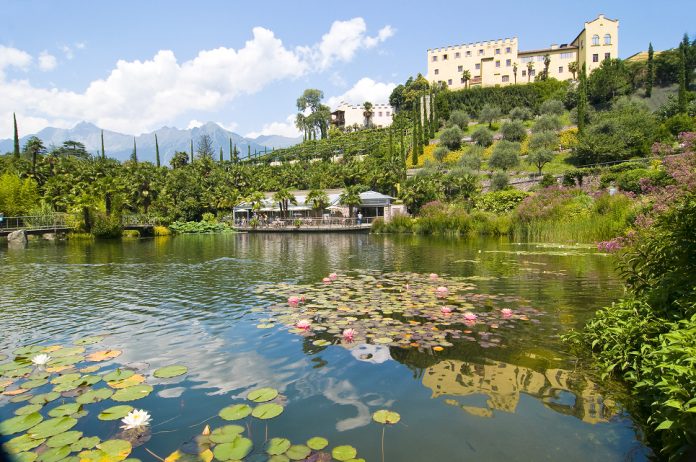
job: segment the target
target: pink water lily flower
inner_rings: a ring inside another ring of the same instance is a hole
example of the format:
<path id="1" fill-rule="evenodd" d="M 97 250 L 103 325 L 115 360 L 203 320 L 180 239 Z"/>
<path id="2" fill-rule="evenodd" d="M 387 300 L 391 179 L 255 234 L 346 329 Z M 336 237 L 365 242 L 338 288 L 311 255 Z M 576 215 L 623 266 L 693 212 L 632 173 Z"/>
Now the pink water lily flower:
<path id="1" fill-rule="evenodd" d="M 337 273 L 330 273 L 328 277 L 332 280 L 336 280 L 338 277 Z"/>
<path id="2" fill-rule="evenodd" d="M 443 314 L 451 314 L 453 310 L 451 309 L 453 308 L 446 306 L 444 306 L 440 309 Z"/>
<path id="3" fill-rule="evenodd" d="M 438 279 L 438 275 L 435 273 L 430 273 L 429 277 L 431 280 Z"/>
<path id="4" fill-rule="evenodd" d="M 333 281 L 328 277 L 325 277 L 322 279 L 323 283 L 328 284 L 329 284 Z"/>
<path id="5" fill-rule="evenodd" d="M 352 342 L 356 333 L 355 329 L 349 328 L 343 331 L 342 335 L 344 340 L 348 342 Z"/>
<path id="6" fill-rule="evenodd" d="M 507 308 L 505 308 L 501 310 L 502 315 L 507 318 L 512 316 L 513 313 L 511 309 Z"/>
<path id="7" fill-rule="evenodd" d="M 464 316 L 465 320 L 472 321 L 476 321 L 477 319 L 477 315 L 471 312 L 468 311 L 464 313 Z"/>
<path id="8" fill-rule="evenodd" d="M 443 298 L 447 297 L 448 293 L 448 289 L 445 287 L 441 286 L 436 289 L 436 296 L 439 298 Z"/>
<path id="9" fill-rule="evenodd" d="M 303 319 L 296 322 L 295 326 L 296 328 L 304 330 L 309 330 L 311 326 L 311 321 L 306 319 Z"/>
<path id="10" fill-rule="evenodd" d="M 298 306 L 300 302 L 300 298 L 297 296 L 290 296 L 287 301 L 290 306 L 294 307 Z"/>

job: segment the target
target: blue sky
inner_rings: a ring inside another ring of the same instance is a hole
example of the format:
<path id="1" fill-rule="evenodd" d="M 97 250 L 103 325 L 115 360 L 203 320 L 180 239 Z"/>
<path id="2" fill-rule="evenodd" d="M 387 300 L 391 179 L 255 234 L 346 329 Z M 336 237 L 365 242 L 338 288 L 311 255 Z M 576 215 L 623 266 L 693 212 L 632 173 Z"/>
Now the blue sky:
<path id="1" fill-rule="evenodd" d="M 366 99 L 376 102 L 386 99 L 393 85 L 425 69 L 427 48 L 517 35 L 521 49 L 533 49 L 571 41 L 585 22 L 601 13 L 620 20 L 619 50 L 622 58 L 645 49 L 651 40 L 657 50 L 674 46 L 686 31 L 693 37 L 696 11 L 691 1 L 669 1 L 649 9 L 631 1 L 538 2 L 448 2 L 446 15 L 439 3 L 388 1 L 319 2 L 315 1 L 146 1 L 0 0 L 4 20 L 0 33 L 0 138 L 12 136 L 11 112 L 16 112 L 22 134 L 38 131 L 45 126 L 71 127 L 82 119 L 123 133 L 138 134 L 167 125 L 181 128 L 212 120 L 241 134 L 293 134 L 291 116 L 296 112 L 295 101 L 305 88 L 321 88 L 330 104 L 345 98 L 359 104 Z"/>

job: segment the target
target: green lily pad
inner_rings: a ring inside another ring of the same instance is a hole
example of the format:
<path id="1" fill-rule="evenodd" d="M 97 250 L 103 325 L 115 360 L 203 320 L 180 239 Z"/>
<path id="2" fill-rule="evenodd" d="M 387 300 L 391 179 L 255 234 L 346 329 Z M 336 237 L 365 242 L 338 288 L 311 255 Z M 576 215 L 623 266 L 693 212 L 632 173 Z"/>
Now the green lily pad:
<path id="1" fill-rule="evenodd" d="M 34 345 L 28 345 L 30 346 L 21 347 L 15 350 L 13 353 L 16 356 L 27 356 L 36 354 L 42 352 L 46 346 Z"/>
<path id="2" fill-rule="evenodd" d="M 154 376 L 157 378 L 170 378 L 180 376 L 188 372 L 188 367 L 181 365 L 171 365 L 158 369 L 154 371 Z"/>
<path id="3" fill-rule="evenodd" d="M 114 401 L 121 402 L 125 402 L 134 401 L 143 398 L 147 396 L 153 391 L 153 387 L 149 385 L 145 384 L 142 384 L 120 389 L 110 397 Z"/>
<path id="4" fill-rule="evenodd" d="M 99 402 L 112 397 L 113 393 L 112 389 L 104 388 L 94 390 L 90 390 L 76 398 L 76 402 L 80 404 L 87 404 Z"/>
<path id="5" fill-rule="evenodd" d="M 70 416 L 77 413 L 82 409 L 82 405 L 78 403 L 67 403 L 58 406 L 52 409 L 47 414 L 52 417 L 57 417 Z"/>
<path id="6" fill-rule="evenodd" d="M 393 339 L 388 337 L 380 337 L 374 339 L 374 343 L 379 344 L 388 344 L 393 342 Z"/>
<path id="7" fill-rule="evenodd" d="M 49 393 L 40 394 L 33 397 L 29 400 L 30 403 L 35 404 L 45 404 L 55 400 L 60 397 L 60 393 L 56 392 L 47 392 Z"/>
<path id="8" fill-rule="evenodd" d="M 247 395 L 247 399 L 248 399 L 254 402 L 261 403 L 273 400 L 278 396 L 278 392 L 275 388 L 266 387 L 250 391 Z"/>
<path id="9" fill-rule="evenodd" d="M 60 375 L 52 379 L 50 383 L 58 385 L 56 384 L 68 383 L 73 382 L 77 380 L 81 377 L 81 375 L 77 373 L 70 373 L 68 374 Z"/>
<path id="10" fill-rule="evenodd" d="M 71 366 L 80 362 L 84 360 L 83 356 L 74 355 L 76 356 L 69 356 L 53 358 L 50 364 L 51 367 Z"/>
<path id="11" fill-rule="evenodd" d="M 126 459 L 132 450 L 132 446 L 130 442 L 125 440 L 117 439 L 109 440 L 99 443 L 96 447 L 101 451 L 109 456 L 113 460 L 120 461 Z"/>
<path id="12" fill-rule="evenodd" d="M 17 462 L 33 462 L 37 459 L 38 455 L 34 452 L 21 452 L 19 453 L 14 455 L 14 461 Z"/>
<path id="13" fill-rule="evenodd" d="M 94 448 L 100 441 L 100 437 L 84 437 L 71 445 L 71 450 L 74 452 L 79 452 L 83 450 L 90 449 Z"/>
<path id="14" fill-rule="evenodd" d="M 311 449 L 309 447 L 302 445 L 292 445 L 288 450 L 285 455 L 286 455 L 292 460 L 301 460 L 306 458 L 311 453 Z"/>
<path id="15" fill-rule="evenodd" d="M 89 345 L 101 342 L 104 338 L 103 336 L 88 336 L 90 337 L 85 337 L 77 340 L 73 343 L 76 345 Z"/>
<path id="16" fill-rule="evenodd" d="M 396 412 L 385 410 L 378 410 L 373 415 L 373 421 L 383 424 L 397 424 L 400 420 L 400 415 Z"/>
<path id="17" fill-rule="evenodd" d="M 283 407 L 277 404 L 273 403 L 266 403 L 258 406 L 254 408 L 252 412 L 252 416 L 263 420 L 270 419 L 279 416 L 283 411 Z"/>
<path id="18" fill-rule="evenodd" d="M 37 459 L 41 462 L 57 462 L 62 460 L 68 456 L 71 452 L 70 446 L 63 446 L 61 447 L 53 447 L 41 453 Z"/>
<path id="19" fill-rule="evenodd" d="M 269 462 L 288 462 L 291 460 L 285 455 L 273 455 L 266 461 Z"/>
<path id="20" fill-rule="evenodd" d="M 51 353 L 52 358 L 73 357 L 80 355 L 85 352 L 85 348 L 81 346 L 74 347 L 70 347 L 62 348 Z"/>
<path id="21" fill-rule="evenodd" d="M 34 412 L 29 414 L 16 416 L 0 422 L 0 434 L 9 435 L 25 431 L 35 426 L 43 421 L 43 417 L 39 412 Z"/>
<path id="22" fill-rule="evenodd" d="M 307 441 L 307 446 L 314 450 L 318 451 L 324 449 L 327 445 L 328 447 L 328 440 L 322 437 L 313 437 Z"/>
<path id="23" fill-rule="evenodd" d="M 315 340 L 315 341 L 311 343 L 315 346 L 326 346 L 331 345 L 331 342 L 328 341 L 323 339 Z"/>
<path id="24" fill-rule="evenodd" d="M 237 425 L 227 425 L 222 427 L 217 428 L 210 434 L 209 439 L 214 443 L 230 443 L 240 436 L 240 434 L 244 432 L 244 427 Z"/>
<path id="25" fill-rule="evenodd" d="M 134 371 L 125 369 L 117 369 L 107 374 L 102 378 L 106 382 L 118 381 L 128 379 L 136 373 Z"/>
<path id="26" fill-rule="evenodd" d="M 246 404 L 237 404 L 225 408 L 220 411 L 219 416 L 223 419 L 229 421 L 239 420 L 245 418 L 252 412 L 252 408 Z"/>
<path id="27" fill-rule="evenodd" d="M 99 413 L 100 414 L 96 417 L 100 420 L 109 421 L 121 419 L 134 409 L 132 406 L 126 405 L 118 405 L 106 409 Z"/>
<path id="28" fill-rule="evenodd" d="M 12 403 L 19 403 L 27 401 L 28 401 L 32 402 L 30 400 L 35 397 L 29 393 L 24 393 L 26 394 L 22 394 L 15 396 L 13 396 L 9 401 Z M 31 403 L 34 404 L 44 404 L 42 403 Z"/>
<path id="29" fill-rule="evenodd" d="M 265 448 L 266 452 L 270 455 L 278 455 L 286 453 L 290 447 L 291 443 L 289 439 L 283 438 L 271 438 L 266 444 Z"/>
<path id="30" fill-rule="evenodd" d="M 40 411 L 43 407 L 42 405 L 38 404 L 29 404 L 15 410 L 14 414 L 18 416 L 25 415 Z"/>
<path id="31" fill-rule="evenodd" d="M 61 433 L 51 437 L 46 441 L 46 445 L 51 448 L 59 448 L 71 445 L 76 442 L 82 437 L 83 433 L 79 431 L 66 431 L 68 432 Z"/>
<path id="32" fill-rule="evenodd" d="M 33 438 L 48 438 L 55 435 L 66 432 L 76 425 L 78 421 L 71 417 L 65 417 L 53 418 L 42 422 L 32 428 L 26 433 Z"/>
<path id="33" fill-rule="evenodd" d="M 36 439 L 30 438 L 26 433 L 21 435 L 10 440 L 5 443 L 5 447 L 10 454 L 16 454 L 24 451 L 28 451 L 35 448 L 39 446 L 45 442 L 45 439 Z"/>
<path id="34" fill-rule="evenodd" d="M 48 384 L 48 380 L 44 379 L 39 379 L 37 380 L 30 380 L 20 384 L 20 388 L 26 389 L 30 389 L 37 388 L 41 386 Z"/>
<path id="35" fill-rule="evenodd" d="M 272 328 L 276 325 L 273 323 L 261 323 L 256 325 L 256 327 L 260 329 L 267 329 Z"/>
<path id="36" fill-rule="evenodd" d="M 338 447 L 333 448 L 332 453 L 332 457 L 337 460 L 343 462 L 347 461 L 354 458 L 357 454 L 357 450 L 353 447 L 348 445 L 336 446 Z"/>
<path id="37" fill-rule="evenodd" d="M 219 444 L 215 446 L 213 451 L 216 459 L 221 461 L 236 460 L 241 460 L 249 454 L 253 448 L 253 443 L 249 438 L 239 437 L 232 442 Z"/>

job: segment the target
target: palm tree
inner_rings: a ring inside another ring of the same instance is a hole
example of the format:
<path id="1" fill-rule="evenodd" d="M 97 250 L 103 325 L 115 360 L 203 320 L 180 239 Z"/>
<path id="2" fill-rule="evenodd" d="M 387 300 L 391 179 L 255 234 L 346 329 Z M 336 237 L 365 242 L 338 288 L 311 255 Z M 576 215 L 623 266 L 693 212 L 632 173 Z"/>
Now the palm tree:
<path id="1" fill-rule="evenodd" d="M 259 191 L 255 191 L 249 196 L 247 200 L 251 205 L 254 212 L 258 212 L 262 208 L 265 197 L 263 193 Z"/>
<path id="2" fill-rule="evenodd" d="M 306 198 L 306 203 L 311 204 L 313 209 L 317 211 L 321 211 L 325 209 L 329 206 L 329 198 L 325 191 L 320 189 L 312 189 L 308 194 Z"/>
<path id="3" fill-rule="evenodd" d="M 297 205 L 297 200 L 293 194 L 288 191 L 290 190 L 283 188 L 277 191 L 273 196 L 273 200 L 279 204 L 280 211 L 282 215 L 287 217 L 288 208 L 290 203 Z"/>
<path id="4" fill-rule="evenodd" d="M 544 80 L 547 80 L 549 76 L 549 68 L 551 61 L 550 56 L 551 55 L 547 54 L 544 57 L 544 74 L 543 76 Z"/>
<path id="5" fill-rule="evenodd" d="M 534 63 L 531 61 L 530 60 L 527 64 L 527 72 L 528 82 L 530 82 L 531 76 L 531 74 L 534 69 Z"/>
<path id="6" fill-rule="evenodd" d="M 354 207 L 361 205 L 361 201 L 360 194 L 363 188 L 359 185 L 352 185 L 347 187 L 344 191 L 339 197 L 339 203 L 349 207 L 349 217 L 353 218 Z"/>
<path id="7" fill-rule="evenodd" d="M 365 123 L 364 121 L 365 126 L 369 128 L 371 125 L 371 119 L 373 115 L 374 111 L 372 110 L 373 106 L 371 102 L 367 101 L 363 103 L 363 114 L 365 118 Z"/>
<path id="8" fill-rule="evenodd" d="M 518 69 L 518 65 L 516 61 L 514 64 L 513 62 L 513 67 L 514 83 L 516 84 L 517 75 Z"/>
<path id="9" fill-rule="evenodd" d="M 576 75 L 578 68 L 578 63 L 575 61 L 571 62 L 570 62 L 568 66 L 568 70 L 572 73 L 573 79 L 574 80 L 576 79 Z"/>
<path id="10" fill-rule="evenodd" d="M 465 84 L 465 88 L 468 88 L 469 86 L 469 82 L 471 79 L 471 72 L 468 70 L 464 70 L 462 74 L 462 78 Z"/>

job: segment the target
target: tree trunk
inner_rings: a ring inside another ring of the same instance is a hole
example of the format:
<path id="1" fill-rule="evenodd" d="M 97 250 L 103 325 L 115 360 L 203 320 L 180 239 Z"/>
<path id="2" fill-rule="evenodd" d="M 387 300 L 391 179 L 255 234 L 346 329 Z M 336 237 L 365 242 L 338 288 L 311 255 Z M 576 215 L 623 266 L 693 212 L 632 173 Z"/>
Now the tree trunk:
<path id="1" fill-rule="evenodd" d="M 86 232 L 91 232 L 92 223 L 91 222 L 90 211 L 88 207 L 82 207 L 83 218 Z"/>

